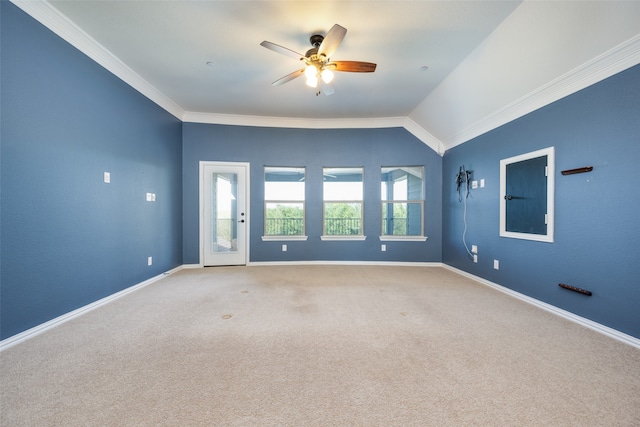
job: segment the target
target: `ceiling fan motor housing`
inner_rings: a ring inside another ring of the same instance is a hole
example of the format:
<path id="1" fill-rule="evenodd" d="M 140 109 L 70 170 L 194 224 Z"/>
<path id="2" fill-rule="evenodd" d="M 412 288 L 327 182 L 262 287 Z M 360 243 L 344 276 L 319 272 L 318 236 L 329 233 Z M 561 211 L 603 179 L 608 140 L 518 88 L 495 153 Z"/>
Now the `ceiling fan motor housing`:
<path id="1" fill-rule="evenodd" d="M 315 56 L 317 56 L 318 48 L 314 48 L 316 47 L 310 49 L 305 53 L 305 57 L 309 59 L 310 59 Z"/>
<path id="2" fill-rule="evenodd" d="M 318 50 L 324 39 L 324 36 L 316 34 L 310 37 L 310 42 L 313 47 L 306 52 L 305 56 L 307 59 L 307 63 L 321 63 L 317 65 L 321 65 L 323 61 L 321 59 L 318 55 Z"/>
<path id="3" fill-rule="evenodd" d="M 310 42 L 312 46 L 314 46 L 317 50 L 321 44 L 324 39 L 324 36 L 320 35 L 312 35 L 310 38 Z"/>

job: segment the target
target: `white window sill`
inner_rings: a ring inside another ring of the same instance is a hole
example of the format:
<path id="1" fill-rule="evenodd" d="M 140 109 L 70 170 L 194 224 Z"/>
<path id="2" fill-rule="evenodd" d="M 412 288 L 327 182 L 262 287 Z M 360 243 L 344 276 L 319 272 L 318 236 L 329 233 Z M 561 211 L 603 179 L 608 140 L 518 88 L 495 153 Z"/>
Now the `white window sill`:
<path id="1" fill-rule="evenodd" d="M 367 237 L 362 235 L 354 236 L 329 236 L 323 235 L 322 237 L 321 235 L 321 240 L 326 241 L 364 241 Z"/>
<path id="2" fill-rule="evenodd" d="M 295 235 L 297 236 L 262 236 L 262 240 L 265 241 L 306 241 L 308 238 L 308 236 L 299 236 Z"/>
<path id="3" fill-rule="evenodd" d="M 428 237 L 424 236 L 381 236 L 379 237 L 380 241 L 426 241 Z"/>

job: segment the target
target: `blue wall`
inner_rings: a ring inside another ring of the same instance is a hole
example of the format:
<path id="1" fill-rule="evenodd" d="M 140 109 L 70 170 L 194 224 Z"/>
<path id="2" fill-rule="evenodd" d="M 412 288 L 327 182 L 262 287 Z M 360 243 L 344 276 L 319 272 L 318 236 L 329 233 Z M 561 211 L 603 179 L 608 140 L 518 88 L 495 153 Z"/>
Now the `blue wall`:
<path id="1" fill-rule="evenodd" d="M 199 161 L 224 161 L 249 162 L 251 178 L 250 187 L 251 198 L 250 205 L 250 261 L 352 260 L 367 261 L 441 262 L 442 158 L 403 128 L 319 130 L 248 127 L 183 123 L 184 263 L 199 264 L 199 244 L 198 185 Z M 426 194 L 425 207 L 425 233 L 428 237 L 427 242 L 386 242 L 387 252 L 382 252 L 379 238 L 381 229 L 380 183 L 382 166 L 398 166 L 403 165 L 424 165 Z M 282 242 L 262 242 L 264 203 L 264 165 L 306 167 L 306 189 L 307 241 L 287 241 L 288 252 L 281 252 Z M 365 217 L 364 230 L 366 241 L 321 241 L 322 227 L 322 168 L 334 166 L 364 166 Z"/>
<path id="2" fill-rule="evenodd" d="M 640 158 L 640 65 L 628 70 L 453 149 L 442 158 L 403 129 L 302 130 L 182 123 L 7 2 L 1 1 L 1 96 L 0 338 L 6 338 L 180 265 L 198 263 L 198 164 L 199 160 L 251 162 L 251 261 L 334 260 L 428 262 L 440 261 L 640 338 L 640 321 L 637 314 L 640 298 L 638 248 L 640 199 L 636 188 Z M 499 160 L 549 146 L 556 147 L 556 228 L 554 244 L 499 238 Z M 387 252 L 380 252 L 379 170 L 381 166 L 424 165 L 426 177 L 425 231 L 427 242 L 387 242 Z M 289 251 L 280 251 L 281 242 L 263 242 L 263 165 L 307 167 L 307 242 L 288 241 Z M 365 241 L 321 241 L 322 166 L 365 166 Z M 462 243 L 462 204 L 458 202 L 454 179 L 460 165 L 474 171 L 474 179 L 485 178 L 486 188 L 473 190 L 468 202 L 468 243 L 479 246 L 479 263 L 470 262 Z M 559 281 L 593 291 L 591 298 L 557 287 Z M 560 170 L 593 165 L 592 173 L 569 176 L 560 176 Z M 111 172 L 112 184 L 102 183 L 103 171 Z M 145 202 L 147 191 L 157 194 L 156 203 Z M 500 270 L 493 270 L 493 259 L 500 260 Z M 147 256 L 153 256 L 154 266 L 147 266 Z"/>
<path id="3" fill-rule="evenodd" d="M 1 1 L 1 186 L 1 338 L 8 337 L 116 292 L 182 264 L 181 122 L 42 26 L 11 3 Z M 145 202 L 145 192 L 157 193 L 156 203 Z M 111 184 L 103 183 L 103 171 L 111 172 Z M 147 266 L 147 256 L 153 256 L 153 266 Z"/>
<path id="4" fill-rule="evenodd" d="M 636 66 L 446 152 L 443 165 L 443 262 L 489 280 L 636 337 L 640 337 L 640 318 L 638 306 L 640 302 L 640 250 L 638 244 L 640 233 L 640 194 L 638 187 L 640 176 L 640 66 Z M 544 243 L 499 237 L 499 163 L 502 159 L 551 146 L 556 148 L 555 243 Z M 486 179 L 486 187 L 473 190 L 467 204 L 468 222 L 467 243 L 478 245 L 478 263 L 474 264 L 467 256 L 462 242 L 463 224 L 463 204 L 458 202 L 454 179 L 460 165 L 474 171 L 474 179 Z M 565 283 L 592 291 L 594 296 L 589 297 L 559 288 L 557 283 Z M 593 165 L 592 173 L 563 176 L 561 170 Z M 493 259 L 499 259 L 501 269 L 493 270 Z"/>

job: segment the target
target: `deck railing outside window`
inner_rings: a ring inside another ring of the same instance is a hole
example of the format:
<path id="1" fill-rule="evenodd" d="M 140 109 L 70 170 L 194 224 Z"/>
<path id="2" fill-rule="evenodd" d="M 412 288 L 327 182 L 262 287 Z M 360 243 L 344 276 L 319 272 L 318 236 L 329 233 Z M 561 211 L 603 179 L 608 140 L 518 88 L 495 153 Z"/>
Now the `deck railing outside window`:
<path id="1" fill-rule="evenodd" d="M 361 218 L 325 218 L 325 235 L 362 235 L 361 224 Z"/>
<path id="2" fill-rule="evenodd" d="M 304 218 L 266 218 L 266 235 L 284 236 L 299 235 L 304 234 Z"/>

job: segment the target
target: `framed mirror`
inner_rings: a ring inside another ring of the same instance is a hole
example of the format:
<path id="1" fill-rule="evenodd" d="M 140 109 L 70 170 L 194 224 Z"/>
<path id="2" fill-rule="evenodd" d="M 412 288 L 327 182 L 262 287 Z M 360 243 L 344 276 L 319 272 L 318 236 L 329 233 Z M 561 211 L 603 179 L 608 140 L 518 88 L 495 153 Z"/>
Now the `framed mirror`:
<path id="1" fill-rule="evenodd" d="M 554 146 L 502 160 L 500 164 L 500 236 L 505 237 L 548 242 L 553 242 L 554 237 L 554 171 L 555 167 Z"/>

